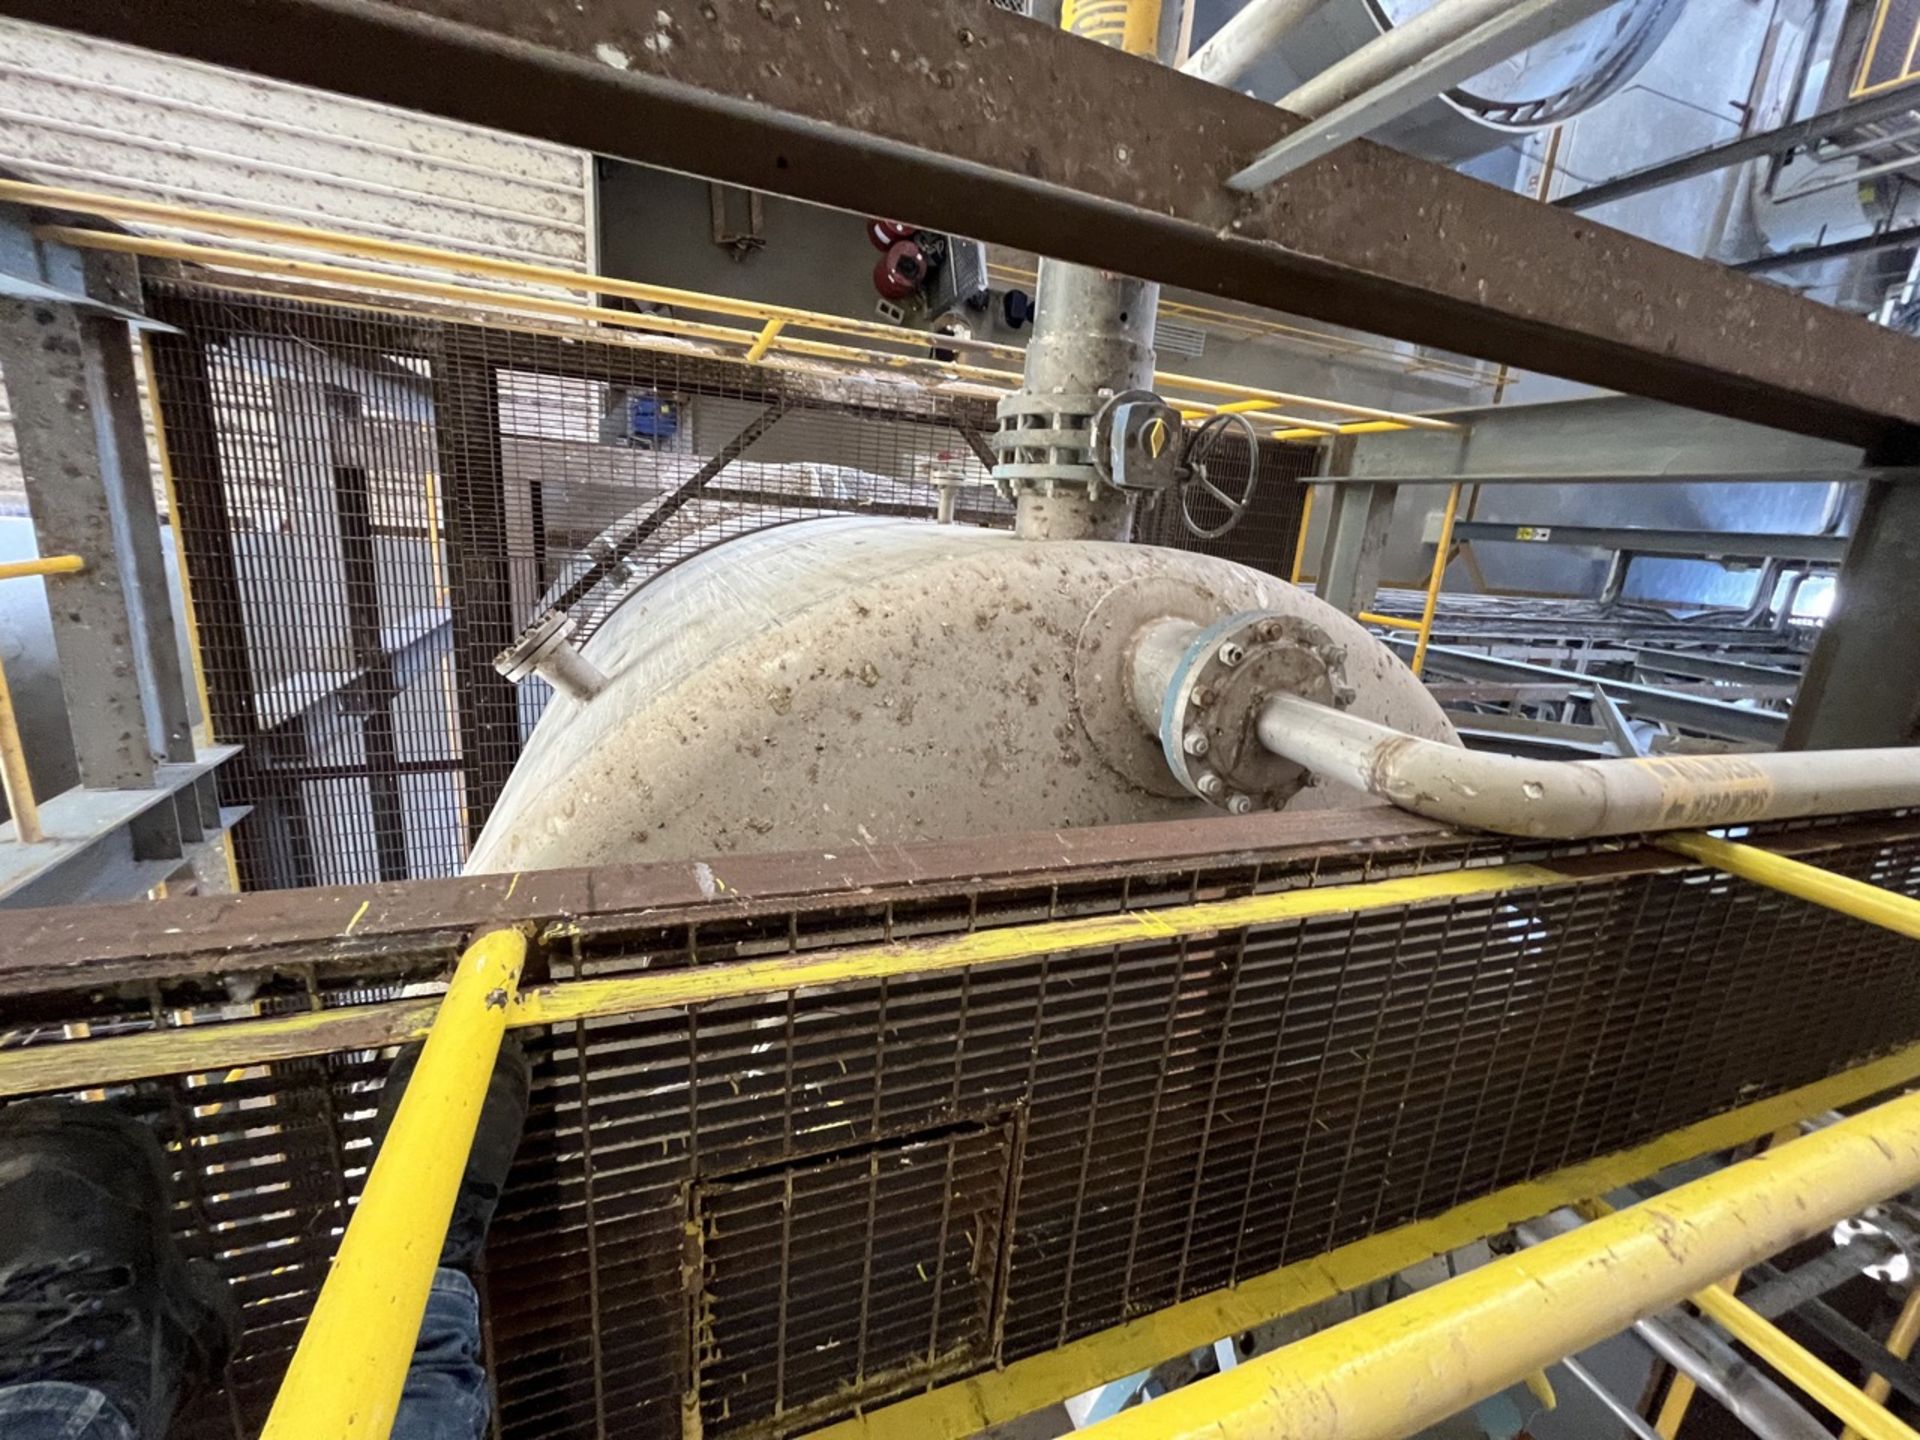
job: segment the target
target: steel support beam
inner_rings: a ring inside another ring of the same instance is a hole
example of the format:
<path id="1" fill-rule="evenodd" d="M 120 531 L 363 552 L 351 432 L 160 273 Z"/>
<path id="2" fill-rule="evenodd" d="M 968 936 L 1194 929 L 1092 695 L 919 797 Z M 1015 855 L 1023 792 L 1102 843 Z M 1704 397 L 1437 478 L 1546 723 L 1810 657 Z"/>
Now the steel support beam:
<path id="1" fill-rule="evenodd" d="M 1370 609 L 1380 586 L 1384 555 L 1398 490 L 1390 483 L 1345 487 L 1336 492 L 1334 504 L 1330 507 L 1316 589 L 1318 596 L 1349 615 Z"/>
<path id="2" fill-rule="evenodd" d="M 1490 656 L 1467 649 L 1445 646 L 1430 646 L 1426 663 L 1430 670 L 1470 680 L 1558 680 L 1571 692 L 1602 688 L 1635 715 L 1711 735 L 1772 746 L 1780 744 L 1789 726 L 1785 715 L 1742 707 L 1722 701 L 1541 665 Z M 1399 652 L 1410 656 L 1413 641 L 1396 638 L 1387 641 Z"/>
<path id="3" fill-rule="evenodd" d="M 713 0 L 699 7 L 528 6 L 508 0 L 253 0 L 209 22 L 199 0 L 3 0 L 3 13 L 864 213 L 898 214 L 925 225 L 1308 316 L 1807 433 L 1863 444 L 1920 419 L 1920 393 L 1910 383 L 1913 340 L 1797 296 L 1362 140 L 1252 196 L 1231 190 L 1227 178 L 1303 122 L 1253 99 L 966 0 L 907 6 L 852 0 L 829 9 L 788 0 Z"/>
<path id="4" fill-rule="evenodd" d="M 1848 541 L 1842 536 L 1733 532 L 1501 522 L 1463 521 L 1455 524 L 1455 539 L 1476 542 L 1520 542 L 1619 550 L 1635 554 L 1720 559 L 1780 559 L 1835 565 L 1844 558 Z"/>
<path id="5" fill-rule="evenodd" d="M 1732 268 L 1742 273 L 1761 273 L 1839 258 L 1872 253 L 1920 242 L 1920 225 L 1875 230 L 1864 236 L 1757 257 L 1736 263 Z"/>
<path id="6" fill-rule="evenodd" d="M 130 336 L 125 322 L 56 303 L 0 299 L 0 350 L 36 536 L 43 553 L 82 555 L 87 571 L 61 580 L 50 613 L 82 784 L 95 789 L 139 789 L 152 783 L 155 762 L 191 760 L 192 736 L 164 566 L 161 535 L 137 404 Z"/>
<path id="7" fill-rule="evenodd" d="M 1376 83 L 1329 110 L 1298 103 L 1329 77 L 1324 73 L 1282 99 L 1282 106 L 1308 116 L 1311 122 L 1274 144 L 1228 181 L 1236 190 L 1258 190 L 1392 121 L 1498 63 L 1605 8 L 1607 0 L 1520 0 L 1499 6 L 1490 19 L 1433 48 L 1406 58 Z M 1398 26 L 1342 63 L 1358 63 L 1377 46 L 1391 46 L 1403 27 Z M 1440 18 L 1441 10 L 1422 11 L 1410 25 Z"/>
<path id="8" fill-rule="evenodd" d="M 1558 208 L 1579 211 L 1752 160 L 1782 155 L 1811 145 L 1827 137 L 1870 124 L 1905 116 L 1920 108 L 1912 91 L 1899 89 L 1872 96 L 1805 119 L 1706 148 L 1636 170 L 1552 201 Z"/>

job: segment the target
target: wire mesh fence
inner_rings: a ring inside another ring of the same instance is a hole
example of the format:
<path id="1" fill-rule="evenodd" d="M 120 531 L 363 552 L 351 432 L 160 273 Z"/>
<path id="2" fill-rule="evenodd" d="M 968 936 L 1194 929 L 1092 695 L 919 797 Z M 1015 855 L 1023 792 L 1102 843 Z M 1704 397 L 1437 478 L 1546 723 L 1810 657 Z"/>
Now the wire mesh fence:
<path id="1" fill-rule="evenodd" d="M 179 331 L 150 341 L 215 737 L 245 748 L 224 773 L 223 803 L 250 808 L 235 837 L 247 889 L 384 881 L 457 874 L 551 693 L 536 676 L 515 687 L 496 672 L 494 659 L 543 613 L 565 609 L 586 641 L 610 612 L 661 571 L 731 536 L 836 512 L 932 519 L 950 489 L 957 524 L 1008 527 L 1013 513 L 983 464 L 995 397 L 902 376 L 754 365 L 632 343 L 162 282 L 150 286 L 149 311 Z M 1196 537 L 1171 495 L 1142 510 L 1138 540 L 1223 555 L 1284 575 L 1312 449 L 1267 442 L 1224 451 L 1214 467 L 1230 494 L 1259 478 L 1244 522 L 1220 539 Z"/>

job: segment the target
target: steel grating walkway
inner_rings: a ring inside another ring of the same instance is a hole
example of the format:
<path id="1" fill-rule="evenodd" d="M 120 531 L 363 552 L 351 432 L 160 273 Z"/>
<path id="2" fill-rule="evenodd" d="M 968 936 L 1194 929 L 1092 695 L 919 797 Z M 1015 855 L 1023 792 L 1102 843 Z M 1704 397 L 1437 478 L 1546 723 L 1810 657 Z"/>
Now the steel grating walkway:
<path id="1" fill-rule="evenodd" d="M 446 882 L 379 892 L 351 891 L 207 902 L 166 937 L 139 932 L 152 909 L 0 918 L 6 965 L 7 1050 L 78 1055 L 102 1036 L 385 1002 L 440 967 L 464 934 L 509 913 L 547 925 L 542 953 L 555 982 L 660 973 L 763 957 L 1517 860 L 1553 866 L 1556 882 L 986 964 L 737 997 L 526 1032 L 536 1056 L 535 1115 L 492 1238 L 484 1287 L 502 1436 L 559 1437 L 694 1430 L 721 1435 L 794 1434 L 885 1399 L 1030 1355 L 1566 1164 L 1619 1149 L 1920 1039 L 1913 941 L 1650 851 L 1467 839 L 1405 817 L 1371 814 L 1162 826 L 927 848 L 828 867 L 818 856 L 714 862 L 725 889 L 705 899 L 685 866 Z M 181 1433 L 240 1437 L 258 1429 L 360 1183 L 383 1055 L 360 1050 L 116 1087 L 179 1143 L 183 1231 L 233 1279 L 250 1317 L 247 1352 Z M 1920 817 L 1794 827 L 1760 841 L 1907 894 L 1920 892 Z"/>

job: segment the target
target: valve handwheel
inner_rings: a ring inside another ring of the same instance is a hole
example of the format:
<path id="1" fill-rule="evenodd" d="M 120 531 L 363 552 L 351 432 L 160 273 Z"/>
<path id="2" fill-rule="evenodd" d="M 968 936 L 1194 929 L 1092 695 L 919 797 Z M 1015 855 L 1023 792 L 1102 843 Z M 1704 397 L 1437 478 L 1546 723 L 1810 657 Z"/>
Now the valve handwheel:
<path id="1" fill-rule="evenodd" d="M 1188 475 L 1179 485 L 1182 518 L 1190 532 L 1202 539 L 1220 538 L 1235 528 L 1249 511 L 1256 491 L 1259 467 L 1258 434 L 1250 420 L 1236 412 L 1215 414 L 1195 429 L 1188 443 L 1184 460 Z M 1209 477 L 1208 466 L 1223 439 L 1236 428 L 1242 433 L 1247 449 L 1247 470 L 1245 482 L 1236 496 Z M 1227 509 L 1226 521 L 1210 528 L 1194 517 L 1193 492 L 1198 487 Z"/>

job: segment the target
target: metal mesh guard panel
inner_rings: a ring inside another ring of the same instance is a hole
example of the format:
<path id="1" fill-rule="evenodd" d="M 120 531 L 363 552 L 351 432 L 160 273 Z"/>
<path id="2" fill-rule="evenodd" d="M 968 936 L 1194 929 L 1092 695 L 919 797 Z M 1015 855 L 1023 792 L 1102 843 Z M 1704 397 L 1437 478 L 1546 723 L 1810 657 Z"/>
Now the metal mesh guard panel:
<path id="1" fill-rule="evenodd" d="M 536 1039 L 535 1108 L 482 1275 L 501 1434 L 521 1438 L 681 1432 L 690 1395 L 711 1435 L 791 1433 L 953 1375 L 1020 1358 L 1569 1163 L 1608 1153 L 1920 1040 L 1913 941 L 1719 875 L 1626 871 L 1532 891 L 1434 902 L 1025 962 L 708 1004 L 683 1012 L 584 1021 Z M 242 1437 L 257 1431 L 360 1184 L 382 1056 L 360 1054 L 135 1087 L 180 1159 L 181 1232 L 232 1279 L 248 1311 L 249 1340 L 224 1392 L 199 1400 L 181 1434 Z M 576 939 L 571 978 L 733 958 L 849 940 L 847 912 L 800 911 L 772 920 Z M 1908 893 L 1920 892 L 1920 839 L 1894 830 L 1821 852 L 1821 865 Z M 1053 905 L 1078 913 L 1194 898 L 1188 883 L 1080 883 Z M 969 906 L 854 920 L 881 934 L 952 932 L 973 924 Z M 1206 896 L 1306 879 L 1217 869 Z M 321 1003 L 353 1005 L 390 991 L 324 991 Z"/>

